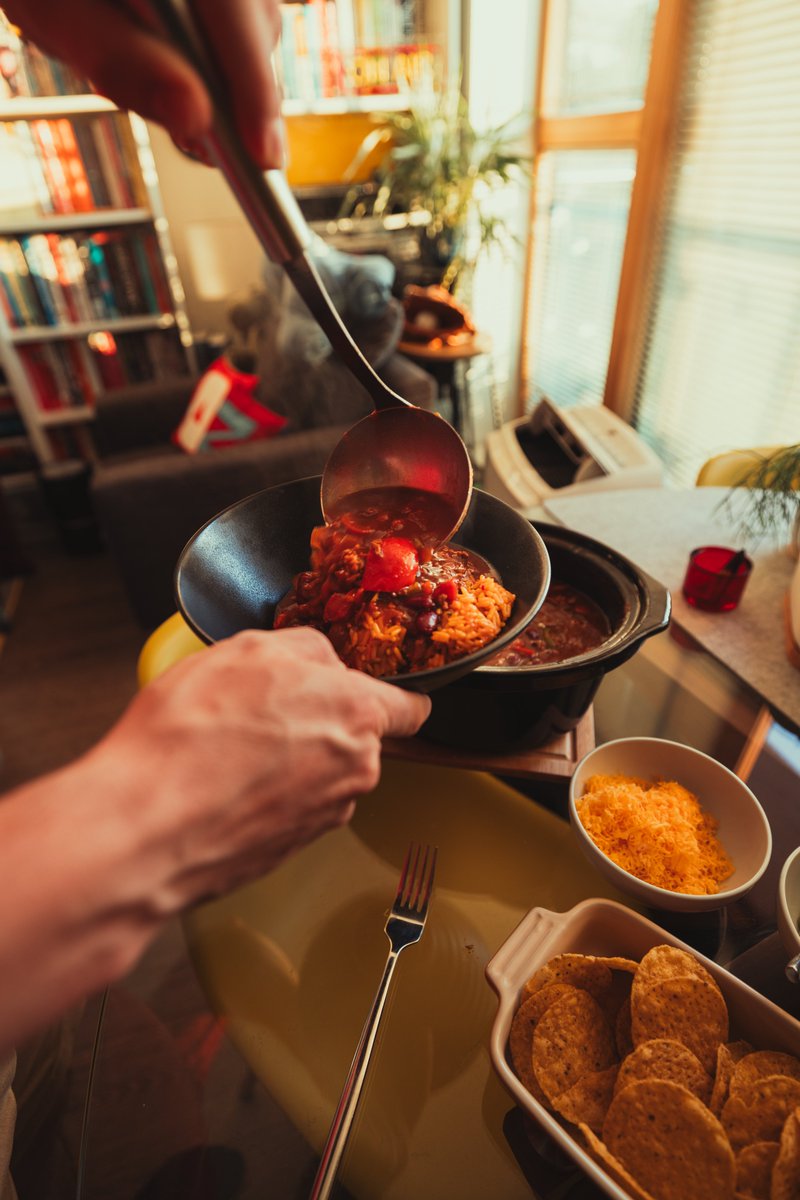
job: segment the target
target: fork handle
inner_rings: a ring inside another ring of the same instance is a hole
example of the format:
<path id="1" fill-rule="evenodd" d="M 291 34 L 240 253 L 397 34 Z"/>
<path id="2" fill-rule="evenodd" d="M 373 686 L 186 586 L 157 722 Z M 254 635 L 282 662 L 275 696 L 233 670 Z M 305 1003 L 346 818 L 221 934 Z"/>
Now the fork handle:
<path id="1" fill-rule="evenodd" d="M 348 1138 L 364 1083 L 399 951 L 392 950 L 389 954 L 377 992 L 363 1029 L 341 1094 L 334 1115 L 311 1192 L 309 1200 L 326 1200 L 330 1195 L 340 1161 Z"/>

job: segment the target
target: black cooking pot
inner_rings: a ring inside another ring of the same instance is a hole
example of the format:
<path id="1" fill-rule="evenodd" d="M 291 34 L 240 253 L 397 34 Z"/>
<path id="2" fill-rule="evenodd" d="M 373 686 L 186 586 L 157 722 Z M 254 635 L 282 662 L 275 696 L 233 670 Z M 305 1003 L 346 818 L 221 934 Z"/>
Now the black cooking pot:
<path id="1" fill-rule="evenodd" d="M 216 515 L 189 540 L 178 561 L 175 579 L 176 600 L 183 617 L 204 642 L 215 642 L 245 629 L 271 629 L 277 603 L 289 589 L 296 574 L 309 568 L 311 530 L 322 523 L 319 476 L 285 484 L 253 494 Z M 391 682 L 410 689 L 427 692 L 450 682 L 469 672 L 525 628 L 544 600 L 550 581 L 550 566 L 543 540 L 526 519 L 498 498 L 475 489 L 466 517 L 453 540 L 489 561 L 516 597 L 509 620 L 497 638 L 482 649 L 442 666 L 392 677 Z"/>
<path id="2" fill-rule="evenodd" d="M 607 617 L 612 633 L 602 644 L 567 661 L 526 666 L 482 666 L 464 678 L 440 690 L 434 699 L 432 713 L 421 732 L 426 739 L 454 747 L 499 752 L 532 748 L 575 727 L 589 707 L 604 675 L 629 659 L 645 639 L 667 628 L 672 602 L 667 589 L 620 554 L 592 538 L 566 528 L 536 522 L 536 526 L 543 539 L 550 558 L 553 580 L 572 585 L 596 602 Z"/>

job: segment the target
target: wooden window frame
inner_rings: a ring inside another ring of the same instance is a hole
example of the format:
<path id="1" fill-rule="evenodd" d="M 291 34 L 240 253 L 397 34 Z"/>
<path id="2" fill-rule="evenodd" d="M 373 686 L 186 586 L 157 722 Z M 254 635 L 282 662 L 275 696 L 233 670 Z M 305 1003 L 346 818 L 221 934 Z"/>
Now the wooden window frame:
<path id="1" fill-rule="evenodd" d="M 548 73 L 555 56 L 551 51 L 563 25 L 555 15 L 563 15 L 562 0 L 541 0 L 539 45 L 534 102 L 533 159 L 523 304 L 523 337 L 518 394 L 518 416 L 523 416 L 531 383 L 531 356 L 528 333 L 531 311 L 531 288 L 536 250 L 534 235 L 539 161 L 542 154 L 556 150 L 634 149 L 637 156 L 603 399 L 602 403 L 629 421 L 632 415 L 646 329 L 648 284 L 653 260 L 654 240 L 651 235 L 660 221 L 679 107 L 672 102 L 679 91 L 691 0 L 660 0 L 655 17 L 648 79 L 642 109 L 569 117 L 545 117 L 550 84 Z"/>

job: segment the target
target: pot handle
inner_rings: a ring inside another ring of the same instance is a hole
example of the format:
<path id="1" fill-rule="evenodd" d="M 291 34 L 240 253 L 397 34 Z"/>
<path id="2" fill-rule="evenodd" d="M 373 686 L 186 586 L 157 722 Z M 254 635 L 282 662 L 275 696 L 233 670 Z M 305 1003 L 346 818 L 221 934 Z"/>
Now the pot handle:
<path id="1" fill-rule="evenodd" d="M 670 622 L 672 607 L 671 593 L 667 587 L 639 568 L 639 574 L 644 584 L 647 601 L 644 615 L 638 630 L 639 636 L 646 637 L 666 629 Z"/>

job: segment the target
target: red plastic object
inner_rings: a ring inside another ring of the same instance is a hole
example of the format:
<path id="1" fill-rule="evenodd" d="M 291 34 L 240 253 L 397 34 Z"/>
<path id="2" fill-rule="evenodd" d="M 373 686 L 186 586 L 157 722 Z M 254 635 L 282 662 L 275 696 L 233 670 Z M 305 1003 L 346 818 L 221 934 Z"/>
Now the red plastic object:
<path id="1" fill-rule="evenodd" d="M 739 603 L 745 586 L 752 569 L 752 562 L 743 551 L 717 546 L 707 546 L 694 549 L 691 553 L 683 585 L 683 594 L 687 602 L 694 607 L 711 612 L 724 612 L 734 610 Z"/>

